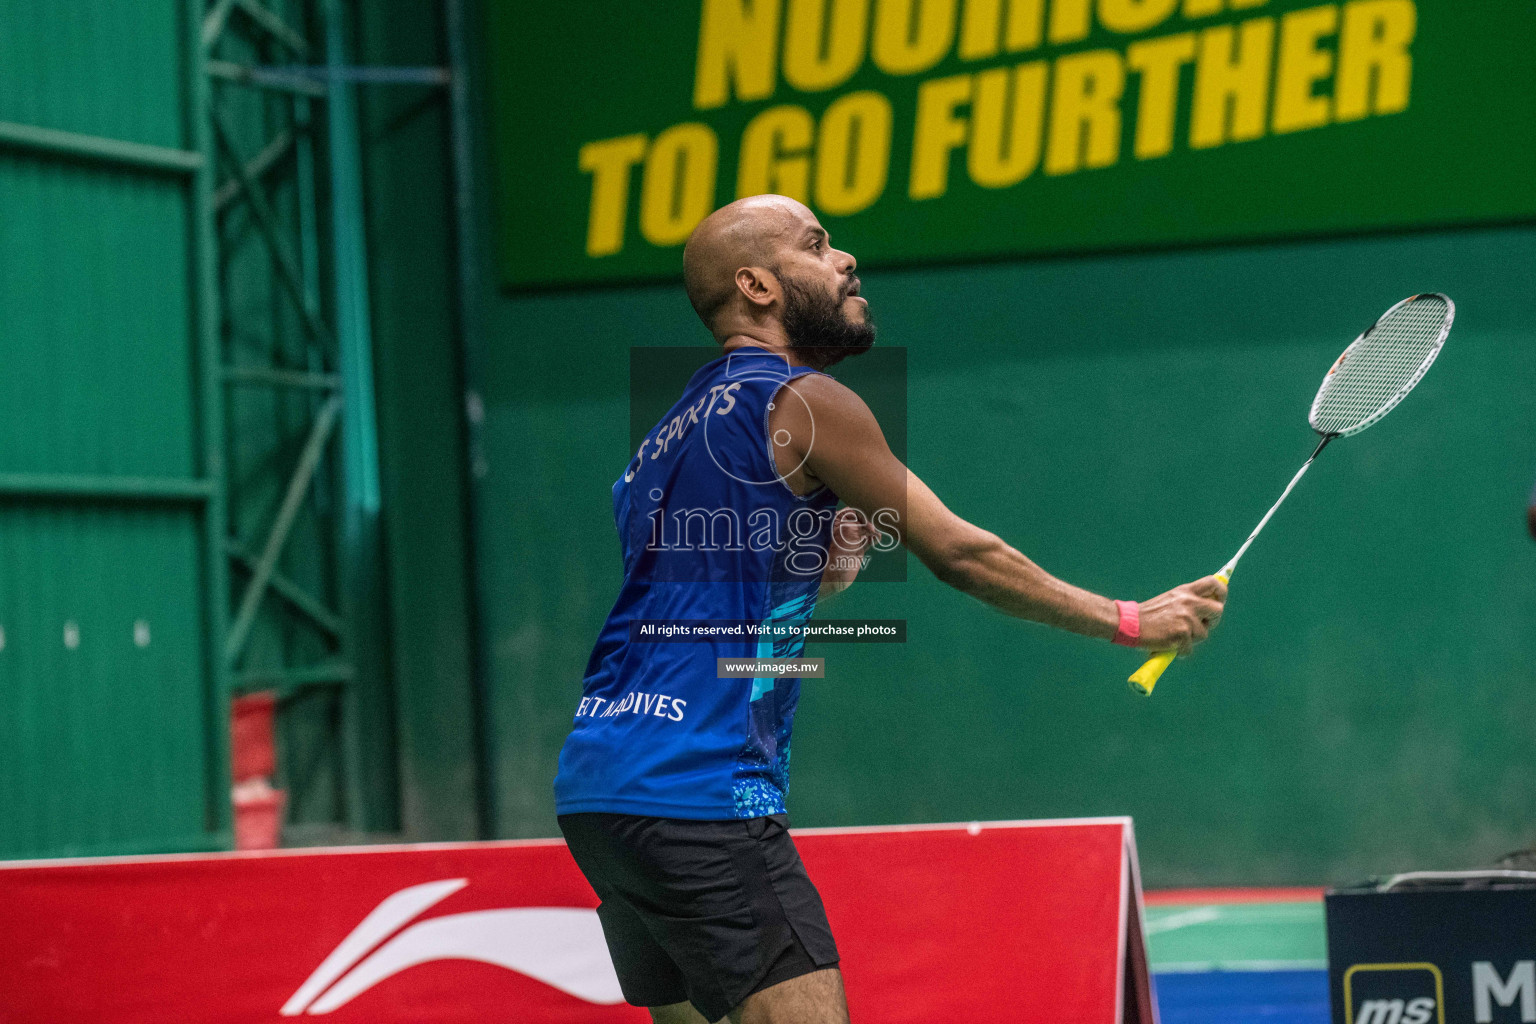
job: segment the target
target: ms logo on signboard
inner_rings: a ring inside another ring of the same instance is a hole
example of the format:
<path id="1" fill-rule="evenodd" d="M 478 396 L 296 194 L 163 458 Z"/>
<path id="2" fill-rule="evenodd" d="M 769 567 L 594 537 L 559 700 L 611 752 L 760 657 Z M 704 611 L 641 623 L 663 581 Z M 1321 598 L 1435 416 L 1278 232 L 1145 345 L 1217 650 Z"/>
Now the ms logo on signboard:
<path id="1" fill-rule="evenodd" d="M 1356 964 L 1347 969 L 1344 975 L 1345 1024 L 1445 1024 L 1443 977 L 1438 967 L 1430 963 L 1400 963 Z"/>

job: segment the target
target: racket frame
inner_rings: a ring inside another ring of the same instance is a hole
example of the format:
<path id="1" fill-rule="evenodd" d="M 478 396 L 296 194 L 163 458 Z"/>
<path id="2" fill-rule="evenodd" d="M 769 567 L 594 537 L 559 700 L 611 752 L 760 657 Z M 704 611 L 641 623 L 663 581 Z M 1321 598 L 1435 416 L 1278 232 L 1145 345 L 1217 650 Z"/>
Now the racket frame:
<path id="1" fill-rule="evenodd" d="M 1330 379 L 1339 366 L 1343 364 L 1354 350 L 1384 321 L 1403 306 L 1422 299 L 1435 298 L 1444 302 L 1446 306 L 1443 322 L 1430 352 L 1422 361 L 1412 376 L 1397 392 L 1370 415 L 1348 429 L 1329 433 L 1317 431 L 1327 437 L 1348 437 L 1359 433 L 1378 422 L 1397 406 L 1418 384 L 1432 364 L 1436 361 L 1455 319 L 1455 303 L 1448 295 L 1436 292 L 1415 294 L 1396 303 L 1381 315 L 1375 322 L 1352 341 L 1335 361 L 1315 396 L 1309 411 L 1308 422 L 1316 430 L 1316 418 Z"/>

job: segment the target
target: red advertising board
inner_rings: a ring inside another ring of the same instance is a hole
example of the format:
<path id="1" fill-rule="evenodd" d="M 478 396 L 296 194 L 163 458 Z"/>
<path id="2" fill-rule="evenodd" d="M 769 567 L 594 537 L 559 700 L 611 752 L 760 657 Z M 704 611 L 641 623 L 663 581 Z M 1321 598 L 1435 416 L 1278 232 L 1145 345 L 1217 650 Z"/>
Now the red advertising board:
<path id="1" fill-rule="evenodd" d="M 278 1024 L 291 1017 L 322 1018 L 328 1023 L 543 1021 L 591 1024 L 646 1021 L 645 1012 L 623 1004 L 595 914 L 596 898 L 559 840 L 0 863 L 0 1024 L 185 1021 Z M 992 1020 L 1153 1024 L 1134 843 L 1129 818 L 1100 819 L 796 831 L 795 841 L 824 899 L 840 950 L 852 1017 L 861 1022 Z"/>

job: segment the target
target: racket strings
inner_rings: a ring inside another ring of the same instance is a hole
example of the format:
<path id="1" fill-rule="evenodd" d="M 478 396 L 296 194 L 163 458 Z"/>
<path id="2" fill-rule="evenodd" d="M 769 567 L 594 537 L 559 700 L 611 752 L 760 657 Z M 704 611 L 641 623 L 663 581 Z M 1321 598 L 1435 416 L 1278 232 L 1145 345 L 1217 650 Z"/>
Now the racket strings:
<path id="1" fill-rule="evenodd" d="M 1325 379 L 1315 399 L 1310 419 L 1314 429 L 1323 434 L 1346 435 L 1361 431 L 1385 415 L 1412 389 L 1433 361 L 1442 345 L 1451 314 L 1449 302 L 1439 295 L 1425 295 L 1409 300 L 1388 312 L 1346 351 Z"/>

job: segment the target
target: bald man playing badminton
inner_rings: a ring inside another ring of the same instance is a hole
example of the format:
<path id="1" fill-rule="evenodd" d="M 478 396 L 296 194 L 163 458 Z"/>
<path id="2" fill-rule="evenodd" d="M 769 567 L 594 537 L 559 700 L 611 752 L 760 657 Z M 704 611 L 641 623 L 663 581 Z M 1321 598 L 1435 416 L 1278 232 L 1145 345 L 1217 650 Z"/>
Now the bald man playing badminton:
<path id="1" fill-rule="evenodd" d="M 822 371 L 870 349 L 876 332 L 850 254 L 836 249 L 810 209 L 786 196 L 758 196 L 733 202 L 701 221 L 684 248 L 684 278 L 690 302 L 721 348 L 634 453 L 612 492 L 625 569 L 623 584 L 589 660 L 572 730 L 561 752 L 555 788 L 560 825 L 576 861 L 602 901 L 598 912 L 624 996 L 665 1024 L 837 1024 L 848 1020 L 836 949 L 822 904 L 788 836 L 784 802 L 799 678 L 718 676 L 716 658 L 781 659 L 799 656 L 804 641 L 729 636 L 684 643 L 648 642 L 645 624 L 683 620 L 779 625 L 809 619 L 818 600 L 851 584 L 871 543 L 901 542 L 943 582 L 1010 615 L 1130 646 L 1187 653 L 1220 620 L 1226 589 L 1210 576 L 1139 603 L 1104 598 L 1056 579 L 1000 538 L 958 517 L 891 453 L 875 417 L 857 395 Z"/>

